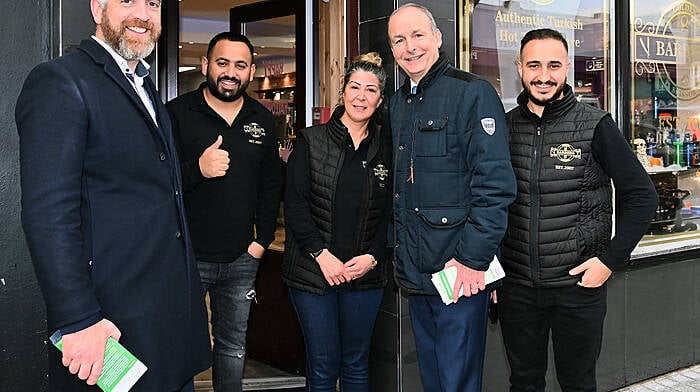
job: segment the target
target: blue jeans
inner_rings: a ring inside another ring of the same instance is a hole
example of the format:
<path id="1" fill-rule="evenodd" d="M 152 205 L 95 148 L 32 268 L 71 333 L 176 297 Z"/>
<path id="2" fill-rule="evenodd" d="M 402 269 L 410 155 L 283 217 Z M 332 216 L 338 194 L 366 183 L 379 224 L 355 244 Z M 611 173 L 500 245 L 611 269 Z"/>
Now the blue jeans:
<path id="1" fill-rule="evenodd" d="M 246 334 L 251 301 L 255 299 L 255 293 L 254 284 L 260 261 L 246 252 L 232 262 L 222 263 L 217 263 L 198 261 L 198 267 L 204 292 L 209 292 L 210 300 L 212 332 L 214 338 L 212 375 L 214 390 L 218 392 L 242 391 L 242 378 L 245 355 Z"/>
<path id="2" fill-rule="evenodd" d="M 305 341 L 307 369 L 306 381 L 307 385 L 306 390 L 310 392 L 336 392 L 336 379 L 340 378 L 341 392 L 368 392 L 368 360 L 372 333 L 383 295 L 383 289 L 362 290 L 352 291 L 347 289 L 345 284 L 339 286 L 327 287 L 323 295 L 319 295 L 295 289 L 289 289 L 290 298 L 300 322 Z"/>
<path id="3" fill-rule="evenodd" d="M 478 294 L 470 297 L 460 297 L 457 303 L 445 305 L 437 295 L 409 295 L 409 309 L 415 340 L 422 383 L 424 392 L 470 392 L 481 391 L 487 327 L 487 311 L 490 291 L 482 291 Z"/>

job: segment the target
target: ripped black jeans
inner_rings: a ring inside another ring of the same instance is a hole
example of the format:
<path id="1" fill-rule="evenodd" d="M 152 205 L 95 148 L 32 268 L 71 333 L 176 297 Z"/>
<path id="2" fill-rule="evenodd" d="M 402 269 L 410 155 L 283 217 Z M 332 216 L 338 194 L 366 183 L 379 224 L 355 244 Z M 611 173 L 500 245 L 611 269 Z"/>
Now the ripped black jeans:
<path id="1" fill-rule="evenodd" d="M 214 343 L 213 348 L 213 362 L 212 375 L 214 392 L 238 392 L 243 390 L 241 383 L 244 363 L 246 335 L 251 302 L 255 299 L 255 280 L 260 261 L 246 252 L 232 262 L 224 263 L 217 263 L 198 261 L 198 267 L 204 292 L 209 292 L 212 330 Z"/>

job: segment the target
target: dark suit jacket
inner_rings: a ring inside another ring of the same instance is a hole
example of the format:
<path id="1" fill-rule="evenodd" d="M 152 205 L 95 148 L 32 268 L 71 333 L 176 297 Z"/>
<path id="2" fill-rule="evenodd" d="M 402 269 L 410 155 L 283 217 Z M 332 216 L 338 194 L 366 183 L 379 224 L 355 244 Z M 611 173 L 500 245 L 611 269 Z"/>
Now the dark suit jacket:
<path id="1" fill-rule="evenodd" d="M 168 115 L 150 79 L 146 78 L 145 85 L 153 98 L 160 126 L 156 126 L 133 88 L 109 53 L 94 40 L 86 39 L 74 53 L 39 65 L 29 75 L 17 102 L 16 119 L 20 137 L 20 156 L 22 199 L 22 221 L 35 269 L 46 303 L 49 334 L 56 329 L 81 329 L 104 317 L 112 321 L 122 332 L 121 342 L 149 367 L 133 391 L 173 391 L 209 365 L 211 355 L 203 297 L 184 214 L 179 168 Z M 59 352 L 53 347 L 49 349 L 50 391 L 93 390 L 62 366 Z"/>

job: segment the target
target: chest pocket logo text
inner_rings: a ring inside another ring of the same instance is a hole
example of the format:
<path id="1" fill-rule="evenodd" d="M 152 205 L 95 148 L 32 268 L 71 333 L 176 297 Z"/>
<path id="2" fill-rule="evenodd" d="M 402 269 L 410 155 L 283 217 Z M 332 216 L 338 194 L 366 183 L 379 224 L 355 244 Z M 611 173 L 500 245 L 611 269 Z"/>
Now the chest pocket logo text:
<path id="1" fill-rule="evenodd" d="M 581 159 L 582 154 L 582 150 L 579 148 L 574 148 L 571 144 L 565 143 L 555 147 L 550 147 L 550 157 L 558 159 L 560 162 L 567 163 L 572 161 L 575 159 Z M 555 170 L 574 170 L 574 166 L 566 165 L 555 165 Z"/>
<path id="2" fill-rule="evenodd" d="M 389 172 L 387 168 L 382 164 L 379 164 L 373 168 L 373 172 L 375 176 L 379 178 L 380 181 L 385 181 L 387 177 Z M 382 187 L 385 185 L 381 182 L 378 186 Z"/>
<path id="3" fill-rule="evenodd" d="M 253 138 L 249 139 L 249 143 L 254 144 L 262 144 L 262 140 L 256 140 L 266 135 L 266 130 L 257 123 L 250 123 L 243 126 L 243 131 L 247 134 Z"/>

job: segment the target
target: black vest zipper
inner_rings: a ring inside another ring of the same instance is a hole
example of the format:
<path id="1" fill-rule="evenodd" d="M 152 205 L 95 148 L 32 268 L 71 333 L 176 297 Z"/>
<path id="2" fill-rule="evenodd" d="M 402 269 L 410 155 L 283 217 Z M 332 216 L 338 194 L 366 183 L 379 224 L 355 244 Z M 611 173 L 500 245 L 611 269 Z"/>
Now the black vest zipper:
<path id="1" fill-rule="evenodd" d="M 536 131 L 533 155 L 533 164 L 532 173 L 530 181 L 530 194 L 532 198 L 530 220 L 530 241 L 529 245 L 531 277 L 534 287 L 538 287 L 540 282 L 539 272 L 538 249 L 539 217 L 540 200 L 539 193 L 539 173 L 541 162 L 541 148 L 543 143 L 542 126 L 541 118 L 539 122 L 536 126 Z"/>

